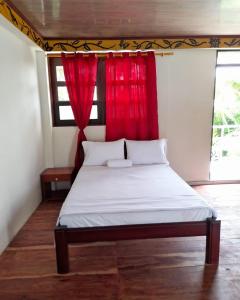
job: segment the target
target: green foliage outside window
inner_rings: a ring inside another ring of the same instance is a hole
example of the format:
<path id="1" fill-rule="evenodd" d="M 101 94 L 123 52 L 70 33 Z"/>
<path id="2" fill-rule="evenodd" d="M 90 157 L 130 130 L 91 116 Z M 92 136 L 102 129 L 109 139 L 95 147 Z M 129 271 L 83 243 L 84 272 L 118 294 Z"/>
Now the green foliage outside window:
<path id="1" fill-rule="evenodd" d="M 240 125 L 240 82 L 239 82 L 231 80 L 226 82 L 226 85 L 228 85 L 228 88 L 232 90 L 232 93 L 228 96 L 230 97 L 234 97 L 233 101 L 229 101 L 230 99 L 224 94 L 222 89 L 221 87 L 217 88 L 216 93 L 217 102 L 221 104 L 215 106 L 213 125 Z M 224 128 L 224 131 L 222 133 L 225 136 L 232 133 L 237 129 L 235 128 Z M 214 128 L 213 133 L 213 137 L 221 137 L 221 128 Z"/>
<path id="2" fill-rule="evenodd" d="M 235 80 L 225 80 L 224 82 L 220 82 L 216 87 L 216 96 L 214 114 L 213 125 L 217 127 L 213 127 L 212 153 L 212 159 L 217 161 L 220 157 L 239 156 L 240 154 L 240 149 L 238 140 L 240 135 L 240 82 Z"/>

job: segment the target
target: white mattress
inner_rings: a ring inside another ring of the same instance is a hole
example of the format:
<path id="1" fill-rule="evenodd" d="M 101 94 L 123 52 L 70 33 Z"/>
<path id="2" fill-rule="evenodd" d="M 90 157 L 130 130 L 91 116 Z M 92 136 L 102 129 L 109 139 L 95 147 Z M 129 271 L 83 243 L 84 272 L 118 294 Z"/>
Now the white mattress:
<path id="1" fill-rule="evenodd" d="M 188 185 L 167 165 L 139 165 L 127 168 L 111 168 L 103 166 L 83 166 L 80 170 L 64 203 L 61 210 L 58 221 L 60 225 L 65 225 L 70 228 L 122 225 L 138 224 L 161 223 L 196 221 L 203 221 L 210 217 L 216 216 L 215 211 Z"/>

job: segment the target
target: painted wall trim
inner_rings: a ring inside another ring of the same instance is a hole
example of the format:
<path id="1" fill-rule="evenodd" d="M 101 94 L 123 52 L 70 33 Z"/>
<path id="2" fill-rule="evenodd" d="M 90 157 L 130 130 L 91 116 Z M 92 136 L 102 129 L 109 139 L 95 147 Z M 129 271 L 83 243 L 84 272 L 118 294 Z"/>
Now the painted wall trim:
<path id="1" fill-rule="evenodd" d="M 72 40 L 68 40 L 58 39 L 60 40 L 46 39 L 45 42 L 45 51 L 91 51 L 122 50 L 151 50 L 149 49 L 158 50 L 180 49 L 197 48 L 240 48 L 240 37 L 232 37 L 228 38 L 224 37 L 197 37 L 185 38 L 178 37 L 180 38 L 170 38 L 148 39 L 115 39 L 84 40 L 78 39 Z"/>
<path id="2" fill-rule="evenodd" d="M 44 50 L 45 42 L 43 38 L 40 34 L 39 34 L 31 27 L 29 23 L 18 14 L 15 9 L 10 6 L 6 1 L 0 0 L 0 14 L 1 14 L 11 23 L 36 44 Z"/>
<path id="3" fill-rule="evenodd" d="M 0 13 L 12 23 L 17 28 L 45 51 L 65 51 L 69 52 L 78 51 L 103 51 L 112 50 L 116 51 L 125 50 L 145 50 L 184 49 L 203 48 L 207 49 L 212 48 L 240 48 L 240 36 L 230 37 L 185 37 L 171 38 L 139 39 L 48 39 L 43 37 L 31 27 L 30 22 L 25 20 L 26 18 L 21 17 L 19 13 L 4 0 L 0 0 Z"/>

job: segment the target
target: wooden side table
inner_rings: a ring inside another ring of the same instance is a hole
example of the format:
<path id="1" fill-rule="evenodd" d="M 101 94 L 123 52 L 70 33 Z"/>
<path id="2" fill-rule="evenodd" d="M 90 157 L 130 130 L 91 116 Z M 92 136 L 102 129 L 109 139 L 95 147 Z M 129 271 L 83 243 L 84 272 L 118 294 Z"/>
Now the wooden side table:
<path id="1" fill-rule="evenodd" d="M 72 167 L 64 167 L 62 168 L 50 168 L 46 169 L 42 172 L 40 176 L 41 182 L 42 197 L 42 201 L 57 199 L 58 200 L 64 200 L 64 199 L 69 191 L 69 189 L 62 190 L 58 191 L 53 191 L 52 188 L 52 182 L 69 182 L 71 185 L 73 181 L 73 172 L 74 168 Z"/>

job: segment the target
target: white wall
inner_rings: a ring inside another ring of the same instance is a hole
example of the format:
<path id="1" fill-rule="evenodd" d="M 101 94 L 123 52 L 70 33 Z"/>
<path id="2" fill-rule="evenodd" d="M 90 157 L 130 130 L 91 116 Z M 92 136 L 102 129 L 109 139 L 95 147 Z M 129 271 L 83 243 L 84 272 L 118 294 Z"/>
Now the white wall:
<path id="1" fill-rule="evenodd" d="M 76 145 L 77 135 L 78 131 L 76 127 L 53 127 L 53 147 L 54 165 L 59 167 L 71 165 L 72 166 L 74 165 L 74 161 L 76 149 Z M 95 141 L 101 141 L 105 140 L 105 126 L 90 126 L 85 129 L 85 133 L 87 137 L 87 139 Z"/>
<path id="2" fill-rule="evenodd" d="M 39 93 L 40 99 L 42 99 L 41 103 L 42 121 L 42 126 L 44 145 L 44 168 L 54 167 L 53 149 L 52 120 L 51 108 L 50 93 L 48 75 L 47 59 L 44 51 L 38 50 L 36 53 L 37 70 L 38 76 Z"/>
<path id="3" fill-rule="evenodd" d="M 175 51 L 173 56 L 157 58 L 158 96 L 159 124 L 161 136 L 168 138 L 168 156 L 172 167 L 187 181 L 196 181 L 209 180 L 209 169 L 211 145 L 211 134 L 214 92 L 215 71 L 216 57 L 216 50 L 194 49 L 190 50 L 181 50 Z"/>
<path id="4" fill-rule="evenodd" d="M 213 103 L 214 86 L 216 55 L 216 50 L 194 49 L 189 50 L 175 50 L 173 56 L 156 56 L 157 72 L 158 99 L 160 136 L 168 138 L 168 156 L 172 167 L 187 181 L 200 181 L 209 179 L 209 165 L 211 142 L 211 130 Z M 76 142 L 76 135 L 77 131 L 75 127 L 56 127 L 52 129 L 53 164 L 56 166 L 62 166 L 73 165 Z M 105 126 L 91 126 L 86 129 L 86 134 L 89 140 L 104 140 L 105 134 Z M 44 101 L 50 101 L 45 98 Z"/>
<path id="5" fill-rule="evenodd" d="M 39 178 L 39 175 L 43 168 L 43 145 L 40 107 L 35 56 L 35 46 L 21 33 L 16 30 L 10 23 L 0 16 L 0 121 L 0 228 L 0 254 L 13 237 L 26 221 L 37 206 L 41 198 Z"/>

